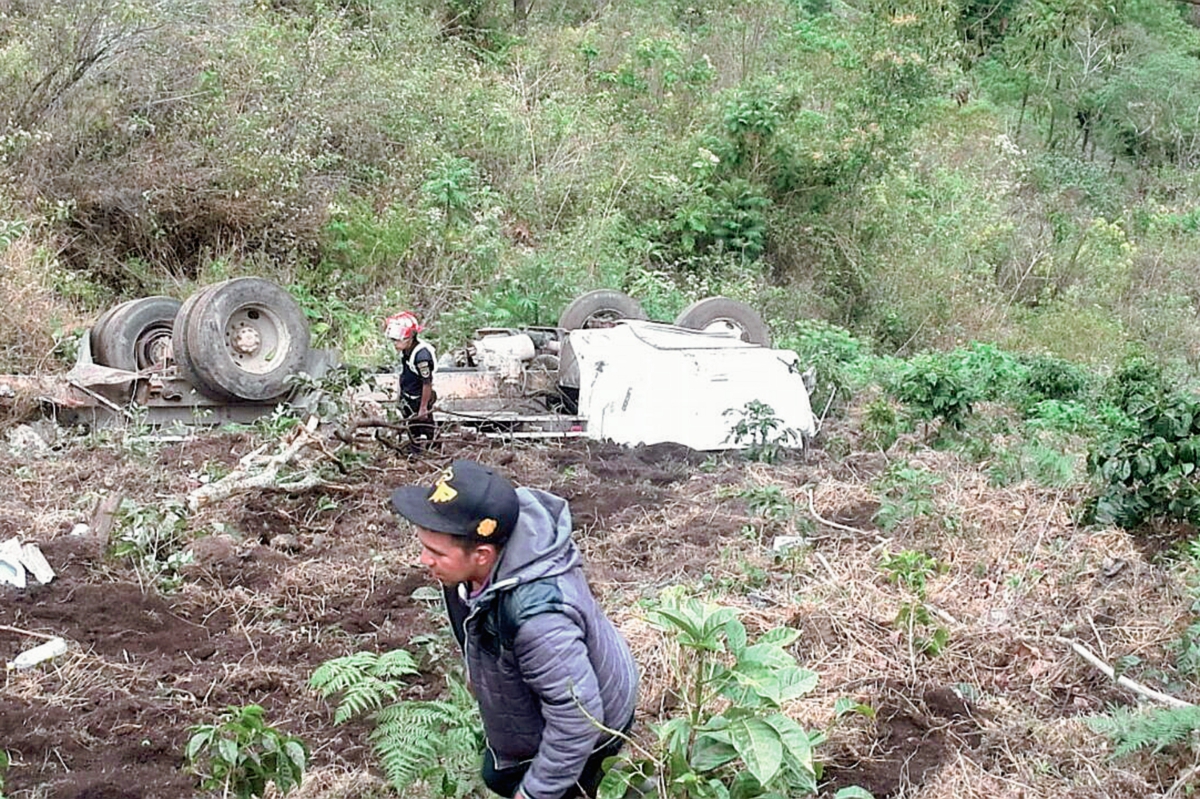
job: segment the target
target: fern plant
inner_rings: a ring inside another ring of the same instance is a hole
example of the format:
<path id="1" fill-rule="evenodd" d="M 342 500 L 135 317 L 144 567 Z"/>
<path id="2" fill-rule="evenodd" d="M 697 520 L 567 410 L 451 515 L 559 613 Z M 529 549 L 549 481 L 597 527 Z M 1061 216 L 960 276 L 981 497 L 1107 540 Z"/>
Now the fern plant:
<path id="1" fill-rule="evenodd" d="M 392 650 L 381 655 L 370 652 L 360 652 L 327 661 L 317 668 L 310 679 L 310 684 L 324 699 L 340 693 L 342 697 L 335 711 L 334 723 L 339 724 L 368 712 L 381 710 L 385 702 L 395 701 L 403 686 L 402 678 L 419 673 L 416 662 L 410 653 L 404 650 Z"/>
<path id="2" fill-rule="evenodd" d="M 1151 749 L 1155 754 L 1183 741 L 1200 729 L 1200 707 L 1186 706 L 1175 708 L 1158 708 L 1142 712 L 1135 712 L 1125 708 L 1114 708 L 1110 714 L 1090 718 L 1087 723 L 1091 729 L 1106 736 L 1116 743 L 1114 758 L 1145 749 Z"/>
<path id="3" fill-rule="evenodd" d="M 458 799 L 469 794 L 482 794 L 482 786 L 478 773 L 479 757 L 484 745 L 482 726 L 476 703 L 460 678 L 447 674 L 448 699 L 423 701 L 399 699 L 404 678 L 418 673 L 417 663 L 406 650 L 394 650 L 380 655 L 369 652 L 360 652 L 325 662 L 311 675 L 310 684 L 323 698 L 340 695 L 334 718 L 336 725 L 360 716 L 369 716 L 375 725 L 369 737 L 386 778 L 398 793 L 417 781 L 424 781 L 440 796 Z"/>
<path id="4" fill-rule="evenodd" d="M 376 727 L 370 737 L 388 780 L 398 791 L 418 780 L 425 782 L 441 796 L 456 799 L 472 794 L 483 794 L 479 773 L 479 758 L 485 744 L 477 704 L 461 680 L 452 675 L 447 675 L 449 698 L 444 700 L 394 702 L 375 715 Z"/>

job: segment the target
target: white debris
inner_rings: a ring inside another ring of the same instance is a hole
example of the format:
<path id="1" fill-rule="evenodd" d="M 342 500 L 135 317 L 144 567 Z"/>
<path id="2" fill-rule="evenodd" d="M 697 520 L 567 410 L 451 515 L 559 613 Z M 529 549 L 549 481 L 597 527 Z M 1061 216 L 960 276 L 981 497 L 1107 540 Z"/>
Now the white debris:
<path id="1" fill-rule="evenodd" d="M 21 670 L 31 668 L 40 663 L 66 653 L 67 649 L 67 643 L 63 638 L 55 637 L 42 644 L 22 652 L 12 661 L 6 665 L 9 670 Z"/>
<path id="2" fill-rule="evenodd" d="M 21 549 L 21 559 L 27 569 L 41 585 L 47 584 L 55 578 L 55 573 L 38 546 L 32 543 L 25 543 Z"/>
<path id="3" fill-rule="evenodd" d="M 49 454 L 51 450 L 50 445 L 31 427 L 27 425 L 21 425 L 9 431 L 8 435 L 9 449 L 13 455 L 42 456 Z"/>
<path id="4" fill-rule="evenodd" d="M 14 537 L 0 544 L 0 583 L 6 583 L 22 589 L 26 587 L 26 570 L 22 557 L 20 542 Z"/>
<path id="5" fill-rule="evenodd" d="M 89 525 L 81 522 L 74 525 L 70 531 L 70 535 L 75 536 L 86 536 L 90 531 Z"/>
<path id="6" fill-rule="evenodd" d="M 14 537 L 0 543 L 0 583 L 6 583 L 22 589 L 27 585 L 27 570 L 41 584 L 46 584 L 55 578 L 55 573 L 36 544 L 28 543 L 22 545 L 18 538 Z"/>
<path id="7" fill-rule="evenodd" d="M 776 536 L 772 542 L 772 550 L 777 554 L 786 552 L 795 548 L 806 546 L 806 538 L 802 536 Z"/>

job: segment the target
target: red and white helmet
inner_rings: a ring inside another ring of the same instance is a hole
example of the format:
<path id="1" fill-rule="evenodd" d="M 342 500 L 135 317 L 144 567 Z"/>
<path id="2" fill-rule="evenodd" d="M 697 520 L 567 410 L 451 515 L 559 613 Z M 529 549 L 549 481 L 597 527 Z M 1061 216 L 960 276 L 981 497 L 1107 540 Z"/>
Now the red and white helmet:
<path id="1" fill-rule="evenodd" d="M 393 340 L 401 340 L 423 330 L 415 315 L 408 311 L 404 311 L 388 317 L 384 320 L 384 332 L 386 337 Z"/>

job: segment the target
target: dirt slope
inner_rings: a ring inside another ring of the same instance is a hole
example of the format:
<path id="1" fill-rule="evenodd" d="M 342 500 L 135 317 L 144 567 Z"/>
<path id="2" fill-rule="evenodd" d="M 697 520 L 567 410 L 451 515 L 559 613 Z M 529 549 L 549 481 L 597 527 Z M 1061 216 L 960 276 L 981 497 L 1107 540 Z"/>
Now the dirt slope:
<path id="1" fill-rule="evenodd" d="M 307 741 L 314 755 L 301 797 L 383 796 L 361 725 L 333 726 L 331 708 L 305 688 L 313 669 L 330 658 L 365 649 L 381 652 L 442 628 L 438 608 L 412 595 L 429 581 L 415 563 L 416 547 L 386 508 L 391 487 L 426 479 L 452 457 L 470 457 L 499 466 L 519 482 L 568 497 L 591 580 L 635 649 L 644 673 L 639 734 L 672 703 L 664 691 L 664 648 L 637 611 L 637 602 L 681 581 L 740 609 L 752 631 L 787 622 L 803 631 L 796 652 L 822 679 L 818 690 L 791 710 L 808 727 L 832 726 L 834 701 L 849 696 L 875 708 L 875 718 L 852 716 L 834 725 L 818 756 L 826 762 L 827 792 L 849 783 L 869 787 L 877 797 L 1045 796 L 1146 797 L 1167 789 L 1178 774 L 1139 762 L 1112 763 L 1081 717 L 1132 700 L 1054 637 L 1079 640 L 1108 659 L 1136 653 L 1148 682 L 1187 612 L 1188 594 L 1166 568 L 1148 562 L 1121 532 L 1080 530 L 1072 521 L 1073 496 L 1023 487 L 999 492 L 950 455 L 924 452 L 926 465 L 949 478 L 938 489 L 936 513 L 884 535 L 871 521 L 880 501 L 866 486 L 885 464 L 882 456 L 854 455 L 838 461 L 818 451 L 805 460 L 770 467 L 668 446 L 628 449 L 583 441 L 539 446 L 450 439 L 438 455 L 411 462 L 368 441 L 355 447 L 364 460 L 331 485 L 292 495 L 262 490 L 213 503 L 189 515 L 185 535 L 194 559 L 172 592 L 149 582 L 94 529 L 74 535 L 77 524 L 99 522 L 97 507 L 117 496 L 160 511 L 231 468 L 263 442 L 247 433 L 218 433 L 164 443 L 111 436 L 70 437 L 61 432 L 46 452 L 0 450 L 0 540 L 14 535 L 39 545 L 59 576 L 47 586 L 0 587 L 0 656 L 7 660 L 51 634 L 68 639 L 69 654 L 34 670 L 7 673 L 0 711 L 0 745 L 13 756 L 4 787 L 9 797 L 171 797 L 197 795 L 195 778 L 183 769 L 182 752 L 192 725 L 210 722 L 226 706 L 263 705 L 272 724 Z M 884 552 L 924 550 L 945 566 L 930 582 L 929 598 L 950 638 L 940 656 L 921 656 L 893 623 L 904 593 L 878 568 Z M 746 498 L 774 486 L 789 503 L 773 520 L 751 509 Z M 775 535 L 808 534 L 810 547 L 776 559 L 769 548 Z M 438 687 L 433 677 L 413 690 L 428 695 Z"/>

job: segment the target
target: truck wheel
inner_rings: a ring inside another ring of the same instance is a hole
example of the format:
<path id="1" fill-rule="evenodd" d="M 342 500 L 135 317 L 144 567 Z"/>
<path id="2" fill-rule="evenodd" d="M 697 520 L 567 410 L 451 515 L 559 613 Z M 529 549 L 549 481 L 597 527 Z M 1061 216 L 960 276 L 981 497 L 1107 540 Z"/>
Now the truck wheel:
<path id="1" fill-rule="evenodd" d="M 646 320 L 648 316 L 636 300 L 624 293 L 610 289 L 598 289 L 586 293 L 577 298 L 569 304 L 560 317 L 558 327 L 567 330 L 610 326 L 615 322 L 623 319 Z"/>
<path id="2" fill-rule="evenodd" d="M 93 333 L 94 360 L 103 365 L 128 371 L 140 371 L 165 362 L 170 355 L 172 330 L 175 318 L 180 307 L 179 301 L 167 296 L 155 296 L 122 303 L 113 309 L 110 316 L 102 317 Z"/>
<path id="3" fill-rule="evenodd" d="M 111 318 L 118 310 L 132 301 L 125 301 L 109 308 L 109 309 L 102 313 L 91 327 L 89 333 L 90 345 L 93 361 L 98 363 L 98 355 L 100 343 L 104 329 Z"/>
<path id="4" fill-rule="evenodd" d="M 198 391 L 214 399 L 228 399 L 230 398 L 205 380 L 203 376 L 197 371 L 188 344 L 188 327 L 192 311 L 201 297 L 213 287 L 209 286 L 194 293 L 184 302 L 177 313 L 173 327 L 172 340 L 173 357 L 177 368 L 178 376 L 188 382 Z"/>
<path id="5" fill-rule="evenodd" d="M 237 278 L 210 287 L 197 296 L 184 321 L 185 351 L 190 370 L 198 379 L 199 388 L 228 399 L 262 401 L 278 398 L 288 390 L 288 380 L 299 372 L 307 361 L 310 336 L 308 324 L 300 307 L 286 290 L 274 283 L 260 278 Z"/>
<path id="6" fill-rule="evenodd" d="M 676 326 L 712 333 L 725 333 L 736 336 L 744 341 L 770 347 L 771 341 L 770 331 L 758 312 L 747 304 L 725 297 L 718 296 L 700 300 L 690 305 L 680 313 L 675 322 Z"/>

